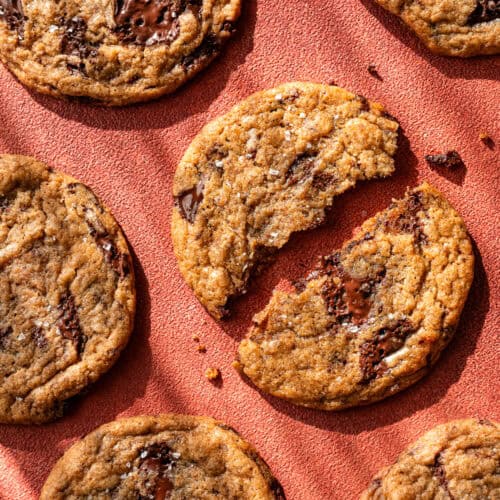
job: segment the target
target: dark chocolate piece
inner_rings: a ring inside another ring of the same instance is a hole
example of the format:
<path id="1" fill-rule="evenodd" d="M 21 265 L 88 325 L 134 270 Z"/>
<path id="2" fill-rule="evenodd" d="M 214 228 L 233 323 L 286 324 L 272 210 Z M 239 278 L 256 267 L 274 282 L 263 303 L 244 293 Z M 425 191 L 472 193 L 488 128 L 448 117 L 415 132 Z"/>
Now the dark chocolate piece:
<path id="1" fill-rule="evenodd" d="M 79 17 L 74 17 L 71 19 L 62 19 L 61 23 L 64 29 L 64 33 L 61 39 L 61 52 L 66 55 L 79 57 L 81 60 L 78 64 L 68 63 L 67 66 L 70 71 L 76 71 L 85 74 L 85 65 L 84 60 L 90 57 L 94 57 L 98 54 L 95 48 L 86 38 L 87 24 L 83 18 Z"/>
<path id="2" fill-rule="evenodd" d="M 191 10 L 198 19 L 201 13 L 202 0 L 116 0 L 114 13 L 116 25 L 115 31 L 120 37 L 125 42 L 148 46 L 160 43 L 170 44 L 179 36 L 180 32 L 179 16 L 187 9 Z"/>
<path id="3" fill-rule="evenodd" d="M 96 243 L 103 252 L 106 263 L 110 265 L 115 272 L 122 278 L 126 276 L 130 273 L 130 258 L 128 254 L 124 254 L 120 252 L 112 238 L 103 226 L 99 226 L 89 218 L 87 218 L 87 223 L 89 227 L 89 231 Z"/>
<path id="4" fill-rule="evenodd" d="M 169 446 L 164 443 L 154 443 L 140 450 L 140 455 L 141 463 L 138 470 L 139 476 L 143 481 L 138 486 L 139 499 L 148 499 L 163 500 L 169 498 L 174 486 L 167 474 L 172 471 L 175 464 L 176 454 L 172 452 Z"/>
<path id="5" fill-rule="evenodd" d="M 60 314 L 56 324 L 62 336 L 67 339 L 72 341 L 79 355 L 84 351 L 85 345 L 87 339 L 82 330 L 80 324 L 74 297 L 68 292 L 62 296 L 59 304 Z"/>
<path id="6" fill-rule="evenodd" d="M 362 382 L 366 383 L 381 375 L 387 370 L 387 366 L 384 361 L 385 357 L 402 348 L 407 338 L 414 330 L 412 326 L 408 321 L 400 320 L 394 325 L 382 328 L 377 332 L 374 338 L 363 343 L 360 348 L 360 356 L 359 361 L 362 374 Z"/>
<path id="7" fill-rule="evenodd" d="M 316 155 L 307 153 L 303 153 L 295 158 L 293 162 L 288 168 L 286 175 L 287 183 L 288 185 L 292 185 L 297 183 L 301 180 L 311 175 L 311 172 L 314 166 L 316 159 Z"/>
<path id="8" fill-rule="evenodd" d="M 429 155 L 425 155 L 425 159 L 432 168 L 437 167 L 444 167 L 452 169 L 466 166 L 457 151 L 453 150 L 446 153 L 441 153 Z"/>
<path id="9" fill-rule="evenodd" d="M 383 277 L 383 273 L 379 273 L 376 277 L 362 280 L 353 277 L 344 269 L 340 263 L 340 254 L 337 253 L 322 259 L 319 265 L 319 269 L 322 274 L 326 274 L 328 278 L 325 282 L 322 289 L 322 294 L 327 307 L 328 313 L 335 317 L 337 322 L 351 322 L 355 324 L 361 324 L 366 320 L 372 307 L 374 290 Z"/>
<path id="10" fill-rule="evenodd" d="M 433 467 L 433 471 L 434 475 L 437 479 L 440 485 L 446 492 L 450 500 L 454 500 L 454 496 L 450 492 L 445 470 L 442 461 L 442 454 L 438 453 L 435 458 L 435 461 Z"/>
<path id="11" fill-rule="evenodd" d="M 466 23 L 471 26 L 480 23 L 488 22 L 500 18 L 500 0 L 477 0 L 477 4 L 475 9 L 470 15 Z"/>
<path id="12" fill-rule="evenodd" d="M 181 63 L 186 72 L 196 71 L 199 67 L 203 66 L 220 52 L 221 47 L 221 43 L 214 34 L 209 33 L 203 40 L 199 47 L 190 54 L 184 57 Z"/>
<path id="13" fill-rule="evenodd" d="M 417 213 L 423 210 L 423 206 L 422 193 L 418 192 L 414 192 L 409 195 L 404 211 L 398 215 L 387 219 L 385 223 L 387 230 L 392 231 L 403 232 L 414 235 L 415 241 L 419 244 L 425 244 L 427 241 L 427 237 L 423 230 L 422 224 Z"/>
<path id="14" fill-rule="evenodd" d="M 17 31 L 18 35 L 18 39 L 21 41 L 24 37 L 24 26 L 25 18 L 22 4 L 21 0 L 0 0 L 0 19 L 4 18 L 9 28 L 14 31 Z"/>
<path id="15" fill-rule="evenodd" d="M 192 188 L 185 191 L 175 198 L 175 203 L 182 216 L 190 223 L 194 223 L 195 218 L 199 207 L 203 200 L 203 197 L 205 181 L 202 177 L 197 184 Z"/>

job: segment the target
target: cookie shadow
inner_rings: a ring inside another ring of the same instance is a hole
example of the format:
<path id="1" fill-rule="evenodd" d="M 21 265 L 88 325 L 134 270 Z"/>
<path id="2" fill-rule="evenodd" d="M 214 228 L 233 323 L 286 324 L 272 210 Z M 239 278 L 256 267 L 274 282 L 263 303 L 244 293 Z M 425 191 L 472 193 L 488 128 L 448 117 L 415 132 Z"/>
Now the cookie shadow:
<path id="1" fill-rule="evenodd" d="M 431 407 L 445 397 L 451 386 L 459 381 L 468 357 L 473 354 L 489 308 L 490 294 L 487 276 L 477 245 L 472 240 L 475 257 L 475 277 L 458 326 L 456 334 L 431 372 L 420 381 L 403 391 L 380 402 L 366 406 L 335 412 L 303 408 L 269 395 L 254 386 L 246 377 L 242 377 L 243 381 L 249 385 L 276 410 L 289 417 L 316 428 L 351 435 L 355 435 L 389 425 L 410 417 L 421 410 Z"/>
<path id="2" fill-rule="evenodd" d="M 221 92 L 223 92 L 230 75 L 238 69 L 245 61 L 246 57 L 253 49 L 253 37 L 256 21 L 256 2 L 243 2 L 242 14 L 237 24 L 237 32 L 225 45 L 217 58 L 207 67 L 173 93 L 149 102 L 121 107 L 102 107 L 70 99 L 66 100 L 40 94 L 34 91 L 27 89 L 32 99 L 49 111 L 55 113 L 66 120 L 78 122 L 91 127 L 106 130 L 146 130 L 167 128 L 191 116 L 205 112 Z"/>
<path id="3" fill-rule="evenodd" d="M 344 242 L 352 237 L 356 230 L 367 219 L 388 206 L 393 198 L 403 197 L 407 188 L 415 186 L 418 176 L 417 167 L 418 161 L 405 134 L 401 131 L 398 138 L 398 148 L 395 158 L 396 172 L 388 179 L 361 182 L 353 189 L 335 198 L 331 207 L 327 210 L 325 223 L 318 228 L 295 233 L 291 237 L 287 244 L 274 255 L 268 266 L 264 267 L 258 275 L 254 276 L 249 283 L 247 294 L 230 301 L 231 314 L 229 318 L 220 322 L 221 328 L 229 335 L 237 340 L 242 340 L 252 323 L 252 317 L 266 306 L 275 288 L 290 288 L 291 284 L 305 277 L 314 267 L 321 256 L 328 255 L 341 248 Z"/>
<path id="4" fill-rule="evenodd" d="M 392 35 L 442 73 L 451 78 L 464 79 L 480 79 L 497 81 L 498 77 L 500 66 L 497 60 L 492 56 L 478 56 L 470 58 L 463 58 L 446 56 L 433 54 L 410 28 L 398 17 L 377 4 L 374 0 L 360 0 L 368 12 L 379 20 L 380 22 Z"/>

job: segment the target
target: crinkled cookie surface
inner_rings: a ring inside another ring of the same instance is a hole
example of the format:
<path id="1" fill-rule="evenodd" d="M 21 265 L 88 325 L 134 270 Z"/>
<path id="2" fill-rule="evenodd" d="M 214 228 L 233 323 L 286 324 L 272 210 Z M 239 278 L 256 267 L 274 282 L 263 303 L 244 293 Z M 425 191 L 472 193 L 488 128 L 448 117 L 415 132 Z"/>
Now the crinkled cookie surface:
<path id="1" fill-rule="evenodd" d="M 111 367 L 126 344 L 132 329 L 135 309 L 135 293 L 133 267 L 126 241 L 116 221 L 89 188 L 70 177 L 55 171 L 31 158 L 11 155 L 0 155 L 0 423 L 41 423 L 61 416 L 67 400 L 80 392 Z"/>

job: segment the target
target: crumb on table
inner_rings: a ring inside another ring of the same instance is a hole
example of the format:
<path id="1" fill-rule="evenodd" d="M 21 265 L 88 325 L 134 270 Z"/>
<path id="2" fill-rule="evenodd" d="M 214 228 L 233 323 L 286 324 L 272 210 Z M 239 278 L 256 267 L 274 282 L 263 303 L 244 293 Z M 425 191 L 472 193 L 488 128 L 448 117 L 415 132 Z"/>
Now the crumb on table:
<path id="1" fill-rule="evenodd" d="M 205 376 L 208 380 L 212 381 L 216 380 L 220 378 L 221 374 L 219 369 L 213 367 L 209 367 L 205 372 Z"/>

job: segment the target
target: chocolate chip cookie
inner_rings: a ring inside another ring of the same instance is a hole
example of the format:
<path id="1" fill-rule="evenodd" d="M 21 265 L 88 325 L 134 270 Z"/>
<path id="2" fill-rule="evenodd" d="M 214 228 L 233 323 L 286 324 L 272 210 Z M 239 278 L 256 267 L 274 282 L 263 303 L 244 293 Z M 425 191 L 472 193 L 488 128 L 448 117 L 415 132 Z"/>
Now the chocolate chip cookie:
<path id="1" fill-rule="evenodd" d="M 500 499 L 500 427 L 498 423 L 480 419 L 466 419 L 453 421 L 436 427 L 424 435 L 399 456 L 396 463 L 384 469 L 375 477 L 370 486 L 361 496 L 361 500 L 371 500 L 427 499 L 473 500 Z"/>
<path id="2" fill-rule="evenodd" d="M 41 492 L 41 500 L 88 498 L 111 499 L 155 499 L 190 500 L 201 499 L 254 500 L 284 500 L 285 496 L 282 488 L 253 447 L 242 439 L 231 427 L 210 418 L 176 415 L 144 416 L 115 421 L 102 426 L 71 447 L 54 467 Z"/>
<path id="3" fill-rule="evenodd" d="M 62 1 L 48 0 L 41 3 L 34 0 L 0 0 L 0 59 L 22 83 L 40 92 L 59 97 L 63 96 L 89 98 L 94 102 L 106 105 L 122 105 L 152 99 L 173 91 L 209 64 L 217 55 L 234 30 L 234 25 L 240 13 L 240 0 L 114 0 L 102 2 L 97 0 Z"/>
<path id="4" fill-rule="evenodd" d="M 326 208 L 330 206 L 334 197 L 355 185 L 357 181 L 388 176 L 394 171 L 393 156 L 396 150 L 398 124 L 377 104 L 337 87 L 312 83 L 289 83 L 273 89 L 256 93 L 236 106 L 227 114 L 207 125 L 191 144 L 176 171 L 173 188 L 176 206 L 173 213 L 172 232 L 174 247 L 182 274 L 201 302 L 216 319 L 229 314 L 229 300 L 246 292 L 248 280 L 273 253 L 287 242 L 293 232 L 313 228 L 323 222 Z"/>
<path id="5" fill-rule="evenodd" d="M 428 0 L 424 1 L 414 0 L 375 0 L 381 5 L 391 12 L 399 16 L 416 33 L 432 52 L 450 56 L 467 57 L 500 53 L 500 0 Z"/>
<path id="6" fill-rule="evenodd" d="M 254 317 L 254 324 L 245 340 L 240 343 L 238 368 L 264 391 L 299 405 L 329 410 L 336 410 L 371 403 L 398 392 L 420 379 L 436 361 L 454 333 L 473 278 L 473 251 L 463 220 L 438 191 L 424 183 L 363 224 L 358 235 L 340 250 L 322 259 L 306 279 L 296 284 L 293 292 L 275 291 L 267 307 Z"/>
<path id="7" fill-rule="evenodd" d="M 61 416 L 67 400 L 81 391 L 111 367 L 128 340 L 132 327 L 135 308 L 134 274 L 126 241 L 115 220 L 90 189 L 74 179 L 58 172 L 31 158 L 11 155 L 0 155 L 0 423 L 41 423 Z"/>

